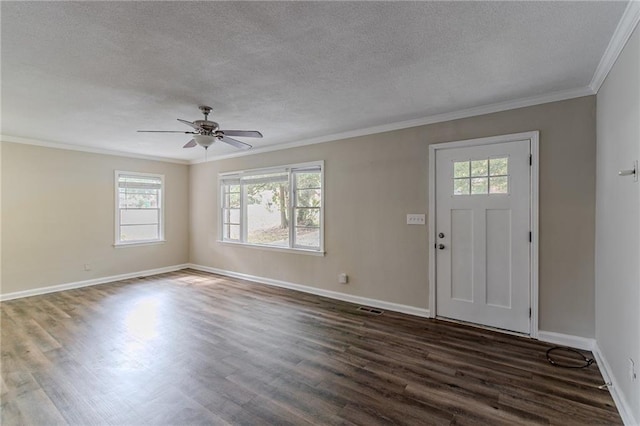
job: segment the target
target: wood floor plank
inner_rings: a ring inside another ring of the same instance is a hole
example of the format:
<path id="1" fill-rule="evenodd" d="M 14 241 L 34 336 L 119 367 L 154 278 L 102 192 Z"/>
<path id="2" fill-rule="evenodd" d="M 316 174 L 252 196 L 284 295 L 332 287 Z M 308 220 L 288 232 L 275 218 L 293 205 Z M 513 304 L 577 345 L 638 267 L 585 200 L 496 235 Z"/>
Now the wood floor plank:
<path id="1" fill-rule="evenodd" d="M 174 272 L 0 303 L 1 342 L 0 419 L 2 425 L 43 424 L 156 424 L 160 425 L 213 424 L 253 425 L 292 424 L 363 425 L 396 424 L 414 425 L 622 424 L 608 391 L 596 388 L 604 381 L 595 363 L 584 369 L 563 369 L 549 365 L 544 355 L 550 344 L 459 324 L 387 312 L 377 317 L 361 312 L 354 304 L 192 270 Z"/>

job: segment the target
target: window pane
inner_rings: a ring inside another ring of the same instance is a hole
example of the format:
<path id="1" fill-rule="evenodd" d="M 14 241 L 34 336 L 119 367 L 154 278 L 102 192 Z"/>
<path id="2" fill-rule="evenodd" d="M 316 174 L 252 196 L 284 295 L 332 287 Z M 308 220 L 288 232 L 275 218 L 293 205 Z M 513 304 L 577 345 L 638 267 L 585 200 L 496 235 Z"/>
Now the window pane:
<path id="1" fill-rule="evenodd" d="M 321 189 L 298 189 L 296 194 L 297 196 L 296 201 L 297 207 L 320 207 L 321 199 Z"/>
<path id="2" fill-rule="evenodd" d="M 508 176 L 502 177 L 490 177 L 490 194 L 508 194 Z"/>
<path id="3" fill-rule="evenodd" d="M 490 169 L 490 176 L 503 175 L 508 175 L 508 158 L 506 157 L 504 158 L 493 158 L 489 159 Z"/>
<path id="4" fill-rule="evenodd" d="M 465 161 L 463 162 L 454 162 L 454 177 L 458 178 L 465 177 L 469 177 L 470 169 L 470 163 L 469 161 Z"/>
<path id="5" fill-rule="evenodd" d="M 289 191 L 287 182 L 264 182 L 260 183 L 247 185 L 247 243 L 264 244 L 282 246 L 289 246 L 289 219 L 288 215 Z"/>
<path id="6" fill-rule="evenodd" d="M 474 194 L 487 194 L 488 192 L 488 178 L 472 178 L 471 181 L 471 193 Z"/>
<path id="7" fill-rule="evenodd" d="M 240 209 L 229 209 L 228 212 L 228 222 L 238 224 L 240 223 Z"/>
<path id="8" fill-rule="evenodd" d="M 233 193 L 228 195 L 228 198 L 227 203 L 228 201 L 227 207 L 234 208 L 240 208 L 240 194 L 238 193 Z"/>
<path id="9" fill-rule="evenodd" d="M 150 240 L 154 240 L 159 238 L 158 229 L 158 225 L 121 225 L 120 230 L 120 240 L 123 241 Z"/>
<path id="10" fill-rule="evenodd" d="M 488 160 L 473 160 L 475 161 L 471 161 L 471 176 L 475 177 L 476 176 L 487 176 L 488 174 Z"/>
<path id="11" fill-rule="evenodd" d="M 315 227 L 320 226 L 320 208 L 303 208 L 301 209 L 296 209 L 296 226 L 311 226 Z"/>
<path id="12" fill-rule="evenodd" d="M 470 180 L 465 178 L 466 179 L 454 179 L 454 195 L 468 195 L 470 192 Z"/>
<path id="13" fill-rule="evenodd" d="M 121 216 L 120 221 L 121 225 L 151 224 L 155 224 L 159 223 L 159 210 L 155 209 L 120 209 Z"/>
<path id="14" fill-rule="evenodd" d="M 266 174 L 250 175 L 245 176 L 241 177 L 242 185 L 261 185 L 288 184 L 289 177 L 287 171 L 282 171 L 282 172 Z"/>
<path id="15" fill-rule="evenodd" d="M 227 225 L 228 229 L 228 239 L 238 241 L 240 238 L 240 225 Z"/>
<path id="16" fill-rule="evenodd" d="M 289 247 L 289 233 L 288 228 L 273 227 L 269 228 L 250 227 L 248 230 L 247 242 L 257 244 L 271 245 L 285 247 Z"/>
<path id="17" fill-rule="evenodd" d="M 145 176 L 129 176 L 120 174 L 118 180 L 118 186 L 125 188 L 154 188 L 159 189 L 162 184 L 162 179 L 157 177 Z"/>
<path id="18" fill-rule="evenodd" d="M 313 188 L 321 188 L 321 176 L 319 172 L 308 172 L 310 173 L 297 172 L 296 174 L 295 172 L 296 186 L 297 189 Z"/>
<path id="19" fill-rule="evenodd" d="M 295 242 L 296 246 L 302 246 L 315 248 L 319 248 L 320 244 L 320 229 L 316 228 L 296 227 L 295 232 Z"/>
<path id="20" fill-rule="evenodd" d="M 122 208 L 158 208 L 159 202 L 159 191 L 157 190 L 134 189 L 128 188 L 120 188 L 119 192 L 120 206 Z"/>

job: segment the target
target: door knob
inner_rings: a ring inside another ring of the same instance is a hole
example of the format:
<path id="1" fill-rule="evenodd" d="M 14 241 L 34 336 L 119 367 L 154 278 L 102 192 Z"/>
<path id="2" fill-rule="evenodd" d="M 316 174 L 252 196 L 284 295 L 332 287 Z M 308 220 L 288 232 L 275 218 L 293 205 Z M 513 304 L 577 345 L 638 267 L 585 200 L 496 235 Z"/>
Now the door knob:
<path id="1" fill-rule="evenodd" d="M 445 245 L 443 244 L 439 244 L 438 247 L 441 251 L 442 250 L 445 248 Z"/>

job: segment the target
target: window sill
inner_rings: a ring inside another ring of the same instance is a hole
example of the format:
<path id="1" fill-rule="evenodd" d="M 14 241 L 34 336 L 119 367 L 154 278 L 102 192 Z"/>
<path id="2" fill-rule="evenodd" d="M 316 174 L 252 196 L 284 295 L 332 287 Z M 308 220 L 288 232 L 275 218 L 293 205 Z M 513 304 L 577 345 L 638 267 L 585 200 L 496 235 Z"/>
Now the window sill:
<path id="1" fill-rule="evenodd" d="M 163 239 L 163 240 L 142 241 L 130 242 L 120 242 L 112 245 L 116 248 L 121 248 L 138 246 L 142 246 L 155 245 L 163 244 L 167 241 Z"/>
<path id="2" fill-rule="evenodd" d="M 237 246 L 249 248 L 254 249 L 262 249 L 279 252 L 317 256 L 325 256 L 326 252 L 317 250 L 297 248 L 279 247 L 265 245 L 249 244 L 237 242 L 233 242 L 220 240 L 217 240 L 217 242 L 224 245 Z"/>

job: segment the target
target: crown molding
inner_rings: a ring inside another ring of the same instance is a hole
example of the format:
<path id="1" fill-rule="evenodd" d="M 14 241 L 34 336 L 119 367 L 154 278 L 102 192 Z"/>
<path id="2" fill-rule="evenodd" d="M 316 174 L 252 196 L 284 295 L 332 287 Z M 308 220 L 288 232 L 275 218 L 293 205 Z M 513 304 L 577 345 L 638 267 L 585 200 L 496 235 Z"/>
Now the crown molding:
<path id="1" fill-rule="evenodd" d="M 589 86 L 579 88 L 558 91 L 535 96 L 506 101 L 428 116 L 423 118 L 409 120 L 338 133 L 286 143 L 267 146 L 247 151 L 217 156 L 211 156 L 207 159 L 185 160 L 172 158 L 160 157 L 68 144 L 17 137 L 6 135 L 0 135 L 0 141 L 34 145 L 52 148 L 80 151 L 101 154 L 127 157 L 181 164 L 194 164 L 260 154 L 328 142 L 387 132 L 460 119 L 483 115 L 559 101 L 593 95 L 597 93 Z"/>
<path id="2" fill-rule="evenodd" d="M 386 132 L 449 121 L 488 114 L 537 105 L 587 96 L 596 94 L 588 85 L 580 88 L 558 91 L 545 94 L 474 107 L 456 111 L 438 114 L 422 118 L 392 123 L 360 129 L 337 133 L 329 135 L 292 142 L 268 146 L 261 148 L 204 159 L 192 160 L 189 164 L 195 164 L 264 153 L 322 143 Z"/>
<path id="3" fill-rule="evenodd" d="M 631 0 L 628 4 L 600 61 L 597 67 L 589 87 L 596 93 L 597 93 L 616 61 L 640 20 L 640 1 L 636 0 Z"/>
<path id="4" fill-rule="evenodd" d="M 5 135 L 0 134 L 0 141 L 3 142 L 33 145 L 50 148 L 59 149 L 78 151 L 98 154 L 140 159 L 165 162 L 188 165 L 190 161 L 184 160 L 147 155 L 98 148 L 55 142 Z"/>

